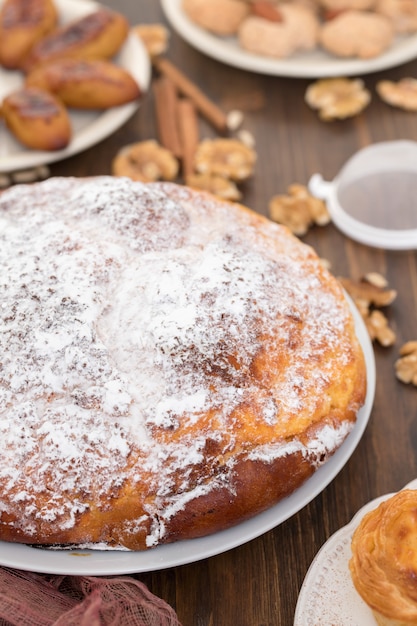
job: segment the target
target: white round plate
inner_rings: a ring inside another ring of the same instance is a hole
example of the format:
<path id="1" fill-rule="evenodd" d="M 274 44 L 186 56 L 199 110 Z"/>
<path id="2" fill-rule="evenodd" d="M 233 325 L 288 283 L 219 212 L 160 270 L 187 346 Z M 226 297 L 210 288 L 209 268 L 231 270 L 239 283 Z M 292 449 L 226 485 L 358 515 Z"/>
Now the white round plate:
<path id="1" fill-rule="evenodd" d="M 375 72 L 400 65 L 417 57 L 417 34 L 413 35 L 397 37 L 392 47 L 382 55 L 370 60 L 340 59 L 320 50 L 309 52 L 298 53 L 287 59 L 275 59 L 249 53 L 240 47 L 235 37 L 223 37 L 217 36 L 199 27 L 188 18 L 181 8 L 182 0 L 160 0 L 165 14 L 172 26 L 189 44 L 210 57 L 232 66 L 264 74 L 302 78 L 313 78 L 358 75 Z"/>
<path id="2" fill-rule="evenodd" d="M 140 103 L 136 101 L 121 106 L 112 108 L 103 112 L 70 110 L 70 115 L 73 131 L 73 138 L 69 145 L 63 150 L 47 152 L 27 149 L 14 139 L 12 135 L 3 124 L 0 124 L 0 172 L 4 173 L 23 170 L 58 161 L 78 153 L 94 145 L 110 135 L 127 121 L 133 115 Z M 136 80 L 144 94 L 147 90 L 150 80 L 150 63 L 148 55 L 142 43 L 136 35 L 130 33 L 126 41 L 115 59 L 116 63 L 130 72 Z M 61 23 L 66 23 L 84 16 L 98 9 L 101 5 L 91 0 L 54 0 L 60 16 Z M 0 67 L 0 102 L 9 93 L 23 85 L 23 75 L 19 72 L 6 70 Z M 4 0 L 0 0 L 1 7 Z"/>
<path id="3" fill-rule="evenodd" d="M 351 540 L 354 532 L 364 515 L 377 507 L 380 503 L 394 494 L 388 494 L 371 501 L 359 510 L 348 525 L 342 528 L 329 538 L 317 554 L 310 567 L 304 580 L 298 599 L 293 626 L 351 626 L 377 626 L 371 611 L 356 591 L 352 582 L 348 565 L 351 555 Z M 417 489 L 417 478 L 403 488 Z"/>
<path id="4" fill-rule="evenodd" d="M 347 462 L 358 444 L 367 425 L 374 399 L 376 377 L 373 347 L 363 321 L 355 307 L 351 304 L 356 326 L 356 331 L 365 356 L 367 372 L 367 393 L 365 403 L 359 413 L 355 427 L 340 448 L 327 463 L 322 466 L 294 493 L 266 511 L 232 528 L 199 539 L 187 540 L 159 546 L 142 552 L 94 549 L 58 550 L 45 549 L 0 541 L 0 565 L 24 570 L 55 574 L 90 575 L 116 575 L 159 570 L 198 561 L 221 553 L 250 541 L 277 526 L 299 511 L 317 496 L 335 477 Z"/>

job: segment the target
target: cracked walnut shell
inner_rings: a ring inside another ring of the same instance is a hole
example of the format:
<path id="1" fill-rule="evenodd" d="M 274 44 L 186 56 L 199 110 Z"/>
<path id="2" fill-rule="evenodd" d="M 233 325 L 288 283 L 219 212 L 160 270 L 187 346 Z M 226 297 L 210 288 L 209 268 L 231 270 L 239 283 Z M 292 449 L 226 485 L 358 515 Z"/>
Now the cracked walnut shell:
<path id="1" fill-rule="evenodd" d="M 147 182 L 152 182 L 160 179 L 170 181 L 175 179 L 178 173 L 179 167 L 179 163 L 172 153 L 158 144 L 155 140 L 150 140 L 139 142 L 125 146 L 117 154 L 112 163 L 112 173 L 116 176 L 126 176 L 136 181 Z"/>
<path id="2" fill-rule="evenodd" d="M 269 207 L 269 213 L 271 219 L 288 227 L 292 233 L 298 236 L 305 235 L 311 225 L 315 224 L 323 226 L 330 222 L 330 217 L 325 203 L 321 200 L 310 195 L 306 187 L 298 184 L 293 184 L 288 187 L 288 195 L 276 195 L 270 200 Z"/>
<path id="3" fill-rule="evenodd" d="M 400 349 L 400 358 L 395 363 L 395 369 L 397 378 L 402 382 L 409 384 L 410 383 L 417 386 L 417 340 L 413 340 L 405 343 Z"/>
<path id="4" fill-rule="evenodd" d="M 388 80 L 379 81 L 376 85 L 376 90 L 381 99 L 386 103 L 392 106 L 400 108 L 409 111 L 417 111 L 417 80 L 413 78 L 403 78 L 397 82 Z"/>
<path id="5" fill-rule="evenodd" d="M 321 79 L 311 84 L 307 89 L 305 95 L 305 101 L 310 107 L 319 111 L 319 117 L 325 121 L 330 121 L 336 119 L 343 119 L 357 115 L 368 105 L 371 99 L 371 94 L 364 86 L 362 79 L 343 78 L 337 78 Z"/>
<path id="6" fill-rule="evenodd" d="M 198 145 L 195 157 L 195 168 L 198 173 L 217 175 L 236 181 L 244 181 L 252 175 L 256 159 L 256 153 L 251 147 L 236 139 L 219 138 L 217 139 L 208 139 L 204 140 Z"/>

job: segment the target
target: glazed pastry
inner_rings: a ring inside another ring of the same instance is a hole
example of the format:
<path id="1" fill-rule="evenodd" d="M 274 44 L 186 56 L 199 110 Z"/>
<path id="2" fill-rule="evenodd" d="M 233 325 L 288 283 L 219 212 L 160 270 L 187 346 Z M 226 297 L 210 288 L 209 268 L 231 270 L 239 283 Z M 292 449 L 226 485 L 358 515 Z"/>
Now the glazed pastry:
<path id="1" fill-rule="evenodd" d="M 48 92 L 35 88 L 23 88 L 10 94 L 3 100 L 2 111 L 6 125 L 18 140 L 27 147 L 34 149 L 50 151 L 63 149 L 67 146 L 71 138 L 71 125 L 66 108 L 58 99 Z"/>
<path id="2" fill-rule="evenodd" d="M 21 67 L 24 60 L 32 47 L 55 27 L 57 20 L 57 12 L 53 0 L 5 0 L 0 9 L 0 64 L 9 69 L 17 69 Z"/>
<path id="3" fill-rule="evenodd" d="M 71 108 L 90 109 L 105 109 L 127 103 L 139 98 L 141 93 L 138 85 L 129 72 L 107 60 L 86 60 L 70 58 L 59 60 L 37 67 L 26 76 L 26 87 L 37 87 L 49 91 L 59 97 L 64 104 Z"/>
<path id="4" fill-rule="evenodd" d="M 60 178 L 25 186 L 15 186 L 0 194 L 0 218 L 4 226 L 0 249 L 1 281 L 7 293 L 0 317 L 1 406 L 0 540 L 41 544 L 89 545 L 93 547 L 144 550 L 163 543 L 204 536 L 236 524 L 268 508 L 295 490 L 340 447 L 355 425 L 357 413 L 365 399 L 366 371 L 350 308 L 338 281 L 326 270 L 317 255 L 287 230 L 246 208 L 173 183 L 141 183 L 118 177 Z"/>
<path id="5" fill-rule="evenodd" d="M 65 57 L 77 58 L 85 60 L 92 59 L 107 59 L 112 57 L 117 53 L 127 37 L 129 27 L 126 19 L 122 14 L 102 8 L 84 17 L 60 27 L 33 47 L 25 63 L 25 70 L 27 71 L 40 64 L 44 64 Z"/>
<path id="6" fill-rule="evenodd" d="M 349 565 L 352 579 L 356 589 L 364 601 L 372 610 L 376 620 L 380 626 L 415 626 L 417 622 L 417 491 L 406 489 L 394 495 L 370 512 L 362 519 L 353 536 L 352 543 L 352 555 Z"/>

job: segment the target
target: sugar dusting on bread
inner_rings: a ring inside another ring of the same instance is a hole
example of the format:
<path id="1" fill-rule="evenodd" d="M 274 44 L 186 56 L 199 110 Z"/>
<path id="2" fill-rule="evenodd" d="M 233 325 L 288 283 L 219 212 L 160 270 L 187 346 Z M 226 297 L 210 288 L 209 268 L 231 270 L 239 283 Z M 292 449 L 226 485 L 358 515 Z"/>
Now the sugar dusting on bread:
<path id="1" fill-rule="evenodd" d="M 302 436 L 307 416 L 315 413 L 320 402 L 331 413 L 329 383 L 335 370 L 344 368 L 352 357 L 351 337 L 342 333 L 351 322 L 350 313 L 335 282 L 328 288 L 321 279 L 323 271 L 315 254 L 275 223 L 255 221 L 250 212 L 171 184 L 144 185 L 123 179 L 102 177 L 94 179 L 53 179 L 30 186 L 17 186 L 0 195 L 0 228 L 1 298 L 0 385 L 0 433 L 3 445 L 0 469 L 0 516 L 20 511 L 20 531 L 30 537 L 40 519 L 59 529 L 71 528 L 91 506 L 91 497 L 121 493 L 127 480 L 143 489 L 143 517 L 124 522 L 126 533 L 150 518 L 146 542 L 148 548 L 163 540 L 165 522 L 192 499 L 225 485 L 238 457 L 268 462 L 297 450 L 317 465 L 339 446 L 353 426 L 353 420 L 326 421 L 308 441 Z M 207 448 L 211 441 L 221 447 L 224 469 L 198 478 L 195 471 L 207 462 Z M 259 434 L 246 447 L 239 439 L 243 407 L 250 402 L 252 422 L 260 425 Z M 273 374 L 253 365 L 261 353 L 286 356 L 286 368 Z M 311 367 L 330 346 L 332 357 L 317 368 Z M 48 506 L 39 507 L 38 497 L 47 492 Z"/>

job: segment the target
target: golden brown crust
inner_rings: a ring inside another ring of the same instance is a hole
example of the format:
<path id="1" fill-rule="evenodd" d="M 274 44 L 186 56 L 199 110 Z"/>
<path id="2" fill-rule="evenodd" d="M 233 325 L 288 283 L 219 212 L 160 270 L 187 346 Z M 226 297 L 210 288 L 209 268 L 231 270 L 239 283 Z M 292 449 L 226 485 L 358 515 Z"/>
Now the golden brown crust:
<path id="1" fill-rule="evenodd" d="M 5 0 L 0 10 L 0 64 L 9 69 L 18 69 L 22 67 L 24 60 L 34 45 L 44 37 L 55 27 L 57 20 L 57 13 L 53 0 Z"/>
<path id="2" fill-rule="evenodd" d="M 106 9 L 99 9 L 91 14 L 65 25 L 56 30 L 33 47 L 25 62 L 24 69 L 28 71 L 38 65 L 50 62 L 65 57 L 88 59 L 107 59 L 112 57 L 117 53 L 127 37 L 129 27 L 126 19 L 122 14 Z"/>
<path id="3" fill-rule="evenodd" d="M 43 90 L 35 88 L 23 88 L 8 95 L 3 101 L 2 109 L 6 125 L 14 135 L 21 143 L 30 148 L 49 151 L 62 149 L 67 146 L 71 138 L 71 123 L 66 109 L 60 101 L 51 94 Z"/>
<path id="4" fill-rule="evenodd" d="M 109 61 L 93 59 L 89 60 L 68 58 L 55 61 L 35 68 L 26 77 L 26 86 L 39 88 L 49 91 L 59 97 L 64 104 L 71 108 L 90 109 L 105 109 L 127 103 L 139 98 L 141 94 L 139 87 L 129 72 Z"/>
<path id="5" fill-rule="evenodd" d="M 380 624 L 396 626 L 411 626 L 417 623 L 417 592 L 416 588 L 417 568 L 417 490 L 406 489 L 401 491 L 382 503 L 363 518 L 355 532 L 352 541 L 352 557 L 349 565 L 354 584 L 358 592 L 371 609 L 375 612 Z"/>
<path id="6" fill-rule="evenodd" d="M 323 267 L 315 253 L 284 229 L 250 210 L 171 183 L 140 184 L 125 178 L 103 178 L 87 180 L 57 179 L 0 194 L 0 208 L 18 224 L 7 244 L 31 259 L 33 280 L 15 281 L 15 263 L 4 263 L 12 310 L 3 312 L 11 349 L 2 355 L 5 399 L 0 429 L 5 442 L 5 471 L 0 477 L 0 539 L 29 543 L 95 544 L 139 550 L 182 539 L 203 536 L 234 525 L 268 508 L 295 490 L 338 449 L 353 427 L 366 390 L 365 362 L 354 331 L 353 319 L 339 283 Z M 38 366 L 24 369 L 27 361 Z"/>

